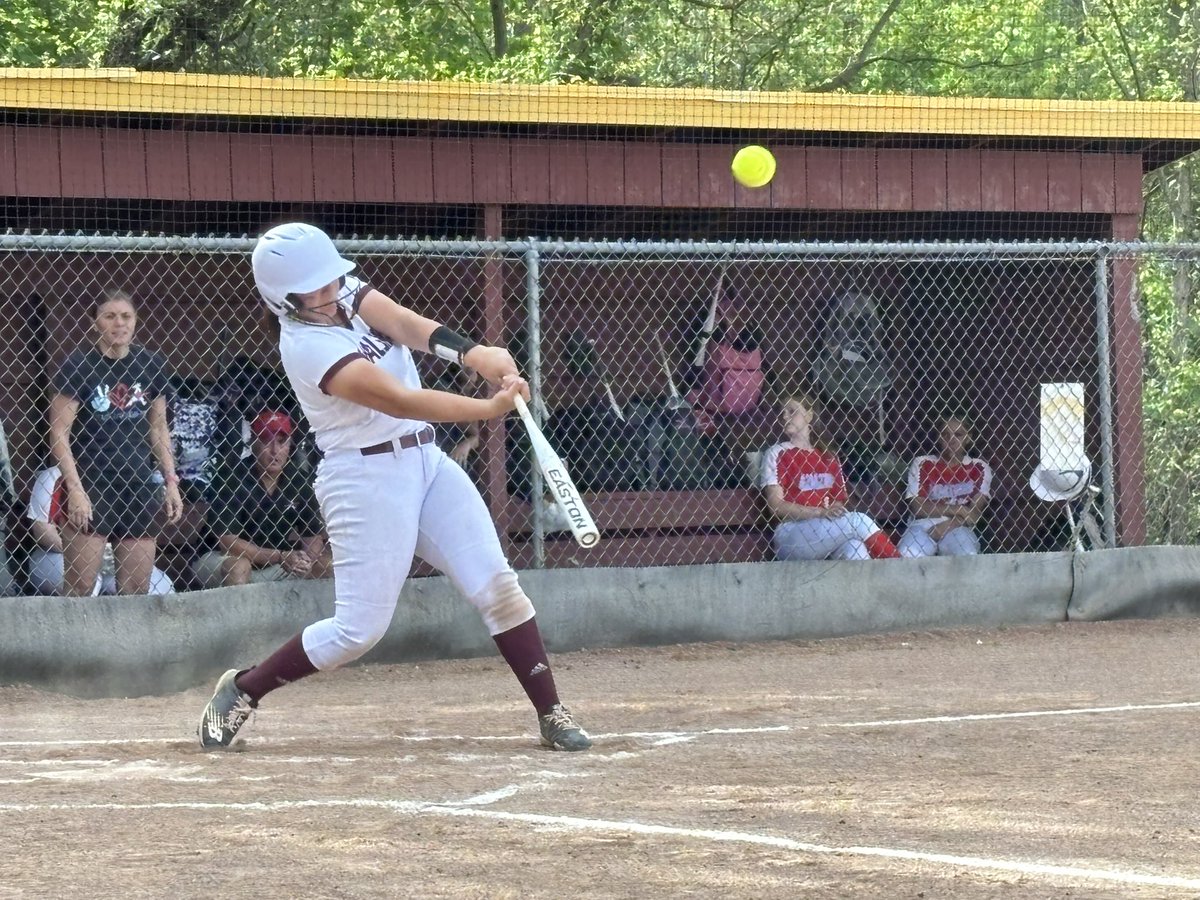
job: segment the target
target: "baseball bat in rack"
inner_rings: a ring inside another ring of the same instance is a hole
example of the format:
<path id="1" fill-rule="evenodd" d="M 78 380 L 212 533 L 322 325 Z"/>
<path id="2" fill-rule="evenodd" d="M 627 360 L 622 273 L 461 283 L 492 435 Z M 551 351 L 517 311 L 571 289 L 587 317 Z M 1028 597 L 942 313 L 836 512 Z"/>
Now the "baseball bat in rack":
<path id="1" fill-rule="evenodd" d="M 667 380 L 669 393 L 668 408 L 673 411 L 686 410 L 691 410 L 691 405 L 681 394 L 675 381 L 670 361 L 659 335 L 655 333 L 654 338 L 659 356 L 662 369 Z"/>
<path id="2" fill-rule="evenodd" d="M 705 364 L 707 347 L 715 330 L 717 309 L 723 292 L 725 277 L 729 262 L 725 261 L 721 266 L 708 311 L 701 333 L 696 354 L 693 361 L 694 366 L 699 367 Z"/>
<path id="3" fill-rule="evenodd" d="M 610 405 L 618 419 L 622 422 L 626 421 L 624 413 L 615 396 L 607 368 L 600 357 L 593 340 L 585 337 L 584 340 L 589 352 L 594 371 L 604 387 L 605 393 Z"/>
<path id="4" fill-rule="evenodd" d="M 556 502 L 565 515 L 570 529 L 577 543 L 584 548 L 591 548 L 597 545 L 601 535 L 583 502 L 581 494 L 571 478 L 564 463 L 552 447 L 533 418 L 524 399 L 518 395 L 515 399 L 515 407 L 527 431 L 536 462 Z"/>

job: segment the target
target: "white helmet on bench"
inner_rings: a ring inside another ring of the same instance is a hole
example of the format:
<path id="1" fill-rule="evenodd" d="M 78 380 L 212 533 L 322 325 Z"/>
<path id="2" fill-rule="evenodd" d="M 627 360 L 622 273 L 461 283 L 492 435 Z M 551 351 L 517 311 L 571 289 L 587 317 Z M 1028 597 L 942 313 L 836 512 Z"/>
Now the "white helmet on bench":
<path id="1" fill-rule="evenodd" d="M 1030 479 L 1030 485 L 1034 492 L 1041 500 L 1052 502 L 1075 499 L 1085 491 L 1091 482 L 1092 469 L 1089 461 L 1083 459 L 1076 468 L 1057 468 L 1040 465 L 1033 472 Z"/>

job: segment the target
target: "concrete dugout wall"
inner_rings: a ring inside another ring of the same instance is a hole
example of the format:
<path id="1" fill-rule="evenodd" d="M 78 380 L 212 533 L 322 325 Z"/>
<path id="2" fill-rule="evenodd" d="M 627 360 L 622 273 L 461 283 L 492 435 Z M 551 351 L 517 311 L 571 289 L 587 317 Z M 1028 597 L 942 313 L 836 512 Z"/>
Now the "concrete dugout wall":
<path id="1" fill-rule="evenodd" d="M 520 577 L 536 608 L 550 651 L 721 640 L 814 639 L 852 634 L 966 626 L 994 626 L 1112 618 L 1196 614 L 1200 609 L 1200 548 L 1152 547 L 1073 554 L 1022 554 L 885 562 L 776 562 L 652 568 L 526 571 Z M 332 611 L 332 584 L 283 582 L 250 588 L 226 589 L 160 597 L 0 598 L 0 684 L 27 684 L 80 696 L 134 696 L 175 692 L 207 681 L 227 667 L 251 665 L 310 622 Z M 409 581 L 388 634 L 365 660 L 378 663 L 489 655 L 496 651 L 475 610 L 441 577 Z"/>

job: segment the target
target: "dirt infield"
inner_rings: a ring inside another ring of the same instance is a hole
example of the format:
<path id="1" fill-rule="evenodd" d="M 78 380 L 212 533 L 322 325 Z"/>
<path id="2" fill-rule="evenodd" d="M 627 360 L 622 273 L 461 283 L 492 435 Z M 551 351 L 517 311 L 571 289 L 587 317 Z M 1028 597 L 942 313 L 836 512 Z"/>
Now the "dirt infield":
<path id="1" fill-rule="evenodd" d="M 242 752 L 204 754 L 193 743 L 194 723 L 209 688 L 153 699 L 84 701 L 17 688 L 0 688 L 0 897 L 667 897 L 1088 898 L 1200 896 L 1200 665 L 1200 620 L 1176 620 L 930 633 L 749 645 L 695 645 L 563 655 L 555 658 L 561 689 L 598 739 L 591 754 L 551 753 L 537 747 L 532 716 L 500 659 L 354 668 L 273 694 L 250 727 Z"/>

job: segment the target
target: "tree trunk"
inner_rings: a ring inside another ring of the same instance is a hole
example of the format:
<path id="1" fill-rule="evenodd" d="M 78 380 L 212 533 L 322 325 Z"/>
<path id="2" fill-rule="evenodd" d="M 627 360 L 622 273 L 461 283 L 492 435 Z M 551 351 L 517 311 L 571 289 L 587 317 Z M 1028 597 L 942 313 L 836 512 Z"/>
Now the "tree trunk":
<path id="1" fill-rule="evenodd" d="M 490 0 L 490 4 L 492 20 L 492 26 L 494 41 L 494 55 L 496 59 L 501 59 L 506 55 L 508 46 L 506 17 L 504 0 Z"/>

